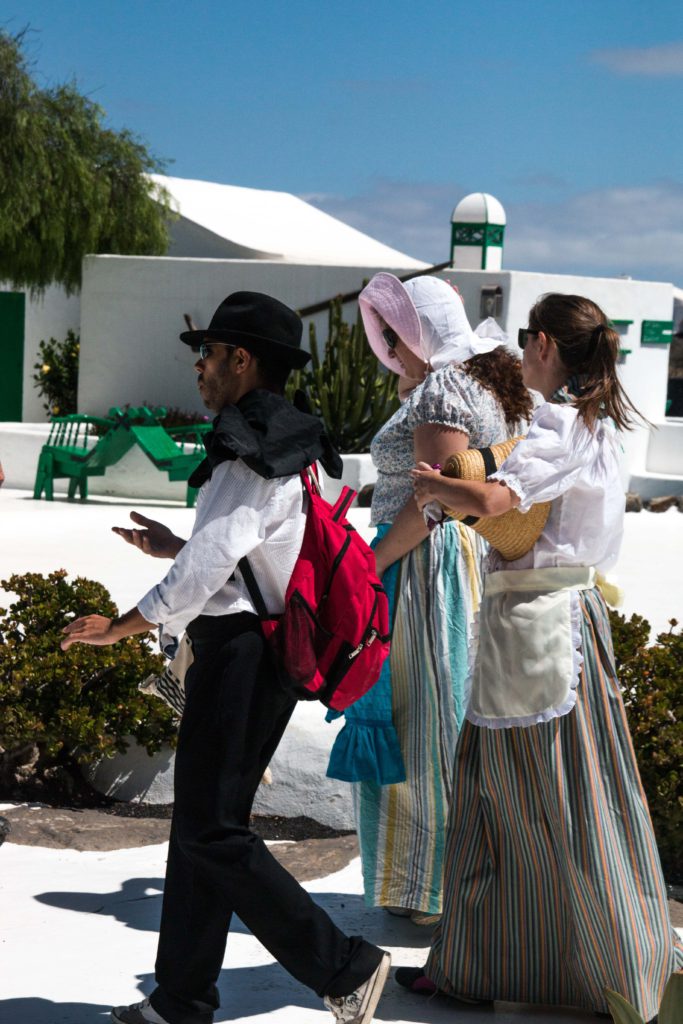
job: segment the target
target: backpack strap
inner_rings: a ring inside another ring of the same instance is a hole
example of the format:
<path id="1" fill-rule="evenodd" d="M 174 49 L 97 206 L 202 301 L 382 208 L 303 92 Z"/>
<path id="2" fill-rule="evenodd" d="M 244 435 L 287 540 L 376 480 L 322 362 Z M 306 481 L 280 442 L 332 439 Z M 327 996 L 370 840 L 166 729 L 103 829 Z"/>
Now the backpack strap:
<path id="1" fill-rule="evenodd" d="M 259 617 L 262 621 L 271 617 L 268 611 L 264 600 L 250 564 L 247 558 L 245 557 L 239 560 L 238 565 L 253 604 Z"/>
<path id="2" fill-rule="evenodd" d="M 262 621 L 271 618 L 250 564 L 246 556 L 239 560 L 237 567 L 240 571 L 250 597 L 258 615 Z M 320 495 L 316 466 L 313 464 L 300 472 L 300 476 L 307 494 L 311 497 L 314 493 Z"/>
<path id="3" fill-rule="evenodd" d="M 314 463 L 300 472 L 300 476 L 306 492 L 310 498 L 314 495 L 321 496 L 321 492 L 319 482 L 316 464 Z"/>

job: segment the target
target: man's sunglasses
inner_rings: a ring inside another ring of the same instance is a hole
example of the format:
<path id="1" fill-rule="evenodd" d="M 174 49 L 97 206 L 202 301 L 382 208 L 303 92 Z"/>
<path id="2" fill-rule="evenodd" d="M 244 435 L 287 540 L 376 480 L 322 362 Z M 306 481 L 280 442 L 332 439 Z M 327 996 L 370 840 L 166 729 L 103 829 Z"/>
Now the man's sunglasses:
<path id="1" fill-rule="evenodd" d="M 518 331 L 518 345 L 521 350 L 524 350 L 527 344 L 529 336 L 536 336 L 541 332 L 526 328 L 520 328 Z"/>
<path id="2" fill-rule="evenodd" d="M 387 326 L 382 332 L 382 334 L 389 350 L 394 351 L 400 339 L 394 330 Z"/>
<path id="3" fill-rule="evenodd" d="M 216 341 L 212 341 L 208 343 L 204 342 L 200 344 L 197 351 L 201 360 L 205 360 L 210 355 L 212 347 L 216 345 L 220 345 L 224 347 L 235 348 L 236 346 L 226 343 Z"/>

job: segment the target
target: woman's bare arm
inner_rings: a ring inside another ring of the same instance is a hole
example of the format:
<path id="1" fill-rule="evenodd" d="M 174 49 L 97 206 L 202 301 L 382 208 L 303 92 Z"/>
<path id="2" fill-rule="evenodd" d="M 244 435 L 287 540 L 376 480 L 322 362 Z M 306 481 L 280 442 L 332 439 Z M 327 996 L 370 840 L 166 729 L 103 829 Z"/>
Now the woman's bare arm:
<path id="1" fill-rule="evenodd" d="M 388 566 L 392 564 L 423 541 L 429 534 L 421 513 L 411 498 L 395 518 L 390 529 L 374 549 L 378 575 L 382 575 Z M 417 428 L 414 435 L 414 448 L 416 461 L 424 460 L 430 464 L 442 464 L 454 452 L 466 449 L 468 444 L 468 436 L 461 431 L 434 424 L 425 424 Z"/>
<path id="2" fill-rule="evenodd" d="M 500 515 L 519 505 L 520 498 L 503 483 L 498 481 L 465 481 L 444 476 L 425 462 L 420 462 L 411 472 L 417 506 L 421 510 L 429 501 L 435 501 L 460 514 L 480 517 Z"/>

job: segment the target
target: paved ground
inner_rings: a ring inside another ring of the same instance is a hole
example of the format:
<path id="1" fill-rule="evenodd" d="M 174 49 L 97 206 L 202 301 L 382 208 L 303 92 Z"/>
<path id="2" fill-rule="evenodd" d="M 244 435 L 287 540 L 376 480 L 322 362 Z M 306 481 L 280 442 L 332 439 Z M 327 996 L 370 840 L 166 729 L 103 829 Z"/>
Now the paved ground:
<path id="1" fill-rule="evenodd" d="M 2 961 L 0 976 L 0 1024 L 86 1024 L 105 1019 L 111 1003 L 135 1001 L 153 988 L 153 966 L 166 852 L 166 843 L 103 851 L 49 848 L 6 842 L 0 850 L 0 946 Z M 353 836 L 340 839 L 272 844 L 273 852 L 300 877 L 309 877 L 305 886 L 347 932 L 360 933 L 391 950 L 395 965 L 424 963 L 430 932 L 363 905 L 359 862 L 355 855 Z M 316 996 L 292 980 L 237 920 L 229 938 L 227 955 L 219 982 L 222 1006 L 216 1020 L 247 1024 L 323 1024 L 331 1019 Z M 587 1024 L 593 1017 L 569 1010 L 552 1010 L 497 1004 L 494 1009 L 467 1010 L 446 999 L 422 1000 L 402 991 L 391 978 L 375 1019 L 403 1024 L 528 1024 Z M 66 813 L 53 821 L 54 832 L 71 828 Z M 2 809 L 9 820 L 32 817 L 26 811 Z"/>

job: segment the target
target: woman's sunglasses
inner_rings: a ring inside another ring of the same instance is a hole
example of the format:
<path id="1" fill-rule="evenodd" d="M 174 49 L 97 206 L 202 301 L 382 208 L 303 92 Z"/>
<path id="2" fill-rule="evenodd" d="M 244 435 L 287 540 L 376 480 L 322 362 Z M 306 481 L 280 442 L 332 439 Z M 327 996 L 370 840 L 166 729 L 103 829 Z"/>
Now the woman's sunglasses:
<path id="1" fill-rule="evenodd" d="M 536 336 L 541 332 L 526 328 L 520 328 L 518 331 L 518 345 L 521 350 L 524 350 L 527 344 L 529 336 Z"/>

